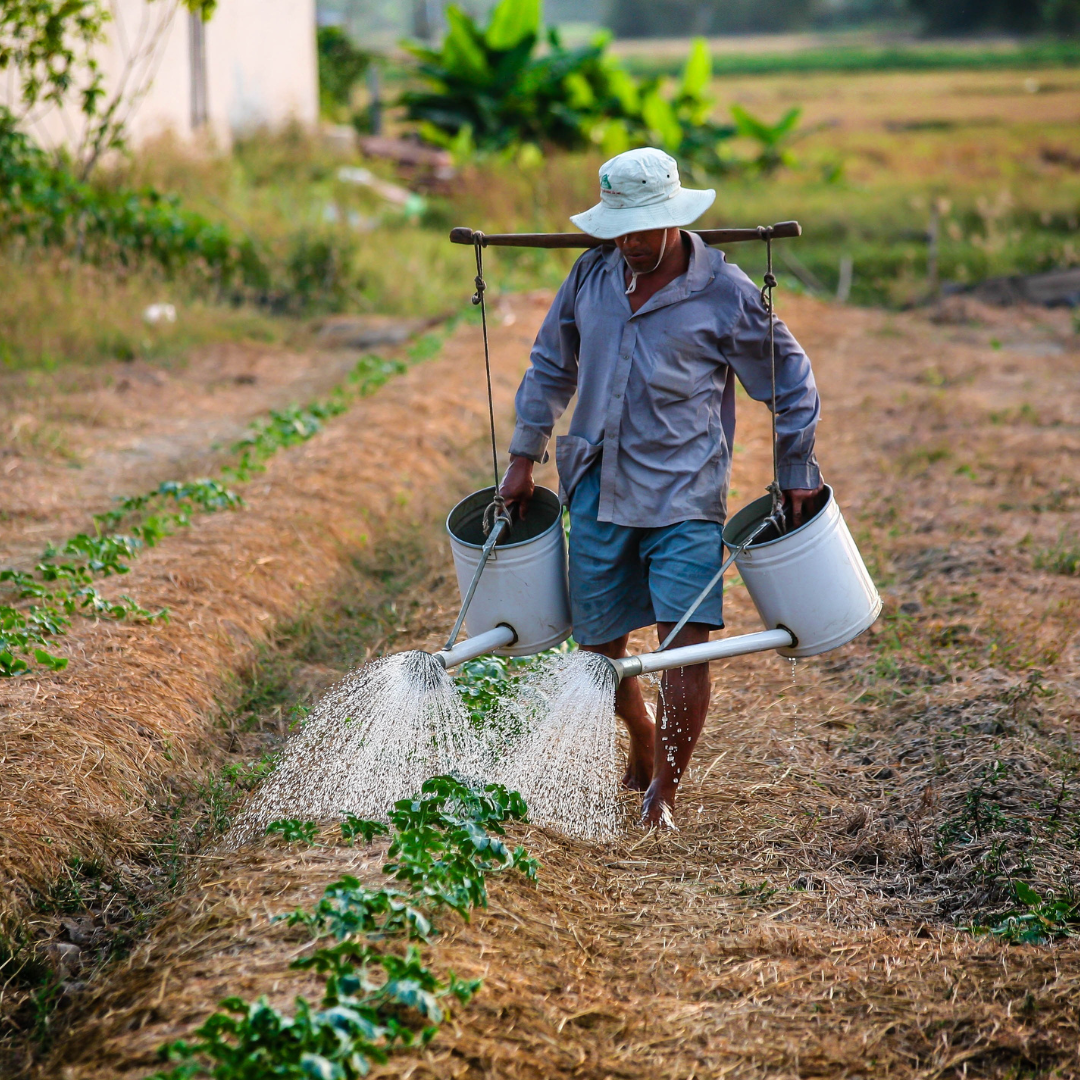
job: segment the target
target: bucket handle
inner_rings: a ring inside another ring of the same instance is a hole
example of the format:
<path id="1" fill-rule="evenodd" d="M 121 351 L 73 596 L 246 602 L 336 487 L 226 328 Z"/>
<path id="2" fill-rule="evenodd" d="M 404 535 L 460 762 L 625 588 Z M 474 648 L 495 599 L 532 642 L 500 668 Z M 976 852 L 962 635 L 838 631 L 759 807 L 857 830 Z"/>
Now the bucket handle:
<path id="1" fill-rule="evenodd" d="M 451 632 L 444 647 L 444 651 L 452 649 L 460 631 L 486 565 L 494 550 L 496 544 L 502 533 L 512 523 L 504 505 L 500 500 L 492 503 L 485 511 L 484 522 L 486 529 L 489 515 L 494 510 L 494 520 L 480 555 L 480 559 Z"/>

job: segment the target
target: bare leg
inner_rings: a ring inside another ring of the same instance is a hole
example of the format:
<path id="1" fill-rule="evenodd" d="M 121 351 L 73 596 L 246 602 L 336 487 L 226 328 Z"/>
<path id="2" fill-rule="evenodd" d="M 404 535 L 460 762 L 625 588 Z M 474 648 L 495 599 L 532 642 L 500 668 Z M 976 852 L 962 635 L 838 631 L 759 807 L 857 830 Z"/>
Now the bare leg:
<path id="1" fill-rule="evenodd" d="M 645 791 L 649 786 L 653 772 L 655 725 L 645 706 L 638 679 L 631 677 L 622 680 L 616 692 L 615 706 L 617 714 L 626 725 L 630 738 L 630 747 L 626 772 L 623 781 L 623 786 L 630 790 Z M 626 655 L 626 647 L 629 635 L 625 635 L 613 641 L 601 645 L 581 646 L 583 651 L 598 653 L 612 659 L 617 659 Z"/>
<path id="2" fill-rule="evenodd" d="M 663 674 L 661 701 L 662 711 L 657 719 L 652 779 L 643 801 L 642 824 L 648 827 L 660 827 L 673 824 L 671 817 L 678 788 L 704 724 L 710 699 L 710 680 L 709 665 L 705 663 L 669 670 Z M 709 639 L 709 628 L 690 622 L 679 634 L 672 647 L 701 643 Z M 675 623 L 657 623 L 659 640 L 663 640 L 673 627 Z"/>

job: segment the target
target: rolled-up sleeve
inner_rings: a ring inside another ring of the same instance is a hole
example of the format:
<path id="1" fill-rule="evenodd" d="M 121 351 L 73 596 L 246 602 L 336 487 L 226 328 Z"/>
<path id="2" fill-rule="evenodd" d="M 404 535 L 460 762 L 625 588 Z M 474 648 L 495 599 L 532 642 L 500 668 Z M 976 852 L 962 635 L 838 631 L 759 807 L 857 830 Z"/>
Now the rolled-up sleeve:
<path id="1" fill-rule="evenodd" d="M 776 420 L 779 482 L 782 489 L 815 489 L 820 482 L 820 472 L 815 455 L 815 433 L 820 414 L 820 401 L 811 365 L 806 354 L 784 323 L 777 319 L 774 331 L 776 366 Z M 730 331 L 721 341 L 725 357 L 750 396 L 771 406 L 772 400 L 769 342 L 769 317 L 756 289 L 748 282 L 749 288 L 743 289 L 741 309 Z"/>
<path id="2" fill-rule="evenodd" d="M 580 258 L 559 290 L 533 345 L 530 366 L 521 383 L 515 399 L 517 422 L 509 450 L 510 455 L 526 457 L 538 462 L 547 461 L 547 446 L 555 423 L 565 410 L 577 387 L 580 337 L 575 318 L 575 303 L 581 262 Z"/>

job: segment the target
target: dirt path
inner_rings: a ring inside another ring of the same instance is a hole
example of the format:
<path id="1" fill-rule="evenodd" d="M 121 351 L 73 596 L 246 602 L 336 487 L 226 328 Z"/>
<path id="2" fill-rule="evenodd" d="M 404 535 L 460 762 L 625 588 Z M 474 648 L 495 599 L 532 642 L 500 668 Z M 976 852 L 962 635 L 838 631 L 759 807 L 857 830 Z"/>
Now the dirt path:
<path id="1" fill-rule="evenodd" d="M 1075 753 L 1080 581 L 1063 573 L 1080 524 L 1075 458 L 1080 449 L 1080 356 L 1066 314 L 948 307 L 929 318 L 850 310 L 789 298 L 783 312 L 812 354 L 826 404 L 818 448 L 823 465 L 886 596 L 886 614 L 873 633 L 832 655 L 791 667 L 773 656 L 714 664 L 714 708 L 678 808 L 679 832 L 662 836 L 633 834 L 608 847 L 576 844 L 532 828 L 521 832 L 543 867 L 538 885 L 496 882 L 491 909 L 432 948 L 433 966 L 485 979 L 484 990 L 423 1053 L 401 1055 L 379 1075 L 449 1077 L 796 1077 L 1080 1075 L 1080 951 L 1070 940 L 1052 947 L 1010 946 L 955 929 L 980 913 L 1007 905 L 1014 877 L 1047 891 L 1079 887 L 1080 796 Z M 286 967 L 303 939 L 267 918 L 315 899 L 334 875 L 370 864 L 373 854 L 335 848 L 297 854 L 268 844 L 245 851 L 239 864 L 204 866 L 144 944 L 90 991 L 80 1008 L 83 1019 L 41 1073 L 75 1078 L 137 1076 L 153 1069 L 155 1046 L 186 1031 L 228 992 L 287 1004 L 305 981 Z M 284 520 L 259 504 L 249 518 L 211 523 L 212 540 L 249 568 L 286 531 Z M 767 427 L 761 409 L 741 402 L 735 505 L 754 497 L 768 478 Z M 396 644 L 434 644 L 454 599 L 442 567 L 432 566 L 429 593 Z M 281 468 L 320 476 L 355 421 L 347 417 Z M 269 577 L 256 602 L 232 593 L 218 616 L 250 628 L 254 612 L 285 609 Z M 731 633 L 755 628 L 750 602 L 737 587 L 728 593 Z M 352 493 L 381 473 L 356 475 L 356 456 L 334 470 L 334 484 Z M 434 366 L 395 388 L 401 416 L 435 372 Z M 378 445 L 386 463 L 427 461 L 402 439 Z M 500 363 L 500 400 L 506 409 L 518 358 Z M 61 693 L 74 717 L 74 697 L 62 679 L 49 687 L 49 709 Z M 439 424 L 462 408 L 455 399 L 437 410 Z M 458 419 L 464 431 L 477 420 L 472 404 Z M 99 661 L 112 630 L 92 638 Z M 425 492 L 438 488 L 434 469 L 422 479 Z M 377 502 L 394 496 L 381 478 Z"/>
<path id="2" fill-rule="evenodd" d="M 75 364 L 44 377 L 30 373 L 0 373 L 0 561 L 4 564 L 38 556 L 47 541 L 57 541 L 92 526 L 91 515 L 108 508 L 116 497 L 138 494 L 168 479 L 186 480 L 211 473 L 253 419 L 273 409 L 310 402 L 341 382 L 363 350 L 347 346 L 350 341 L 384 347 L 425 329 L 424 321 L 367 319 L 335 320 L 321 334 L 326 347 L 301 350 L 237 343 L 201 348 L 182 363 L 113 362 L 84 369 Z"/>

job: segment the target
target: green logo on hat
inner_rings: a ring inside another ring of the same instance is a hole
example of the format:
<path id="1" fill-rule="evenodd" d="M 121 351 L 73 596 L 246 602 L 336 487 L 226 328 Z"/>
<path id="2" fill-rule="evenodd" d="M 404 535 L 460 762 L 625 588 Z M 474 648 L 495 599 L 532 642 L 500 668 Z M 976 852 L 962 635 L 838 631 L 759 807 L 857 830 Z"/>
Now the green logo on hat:
<path id="1" fill-rule="evenodd" d="M 608 174 L 602 174 L 600 180 L 600 186 L 602 190 L 612 190 L 612 186 L 610 182 Z"/>

